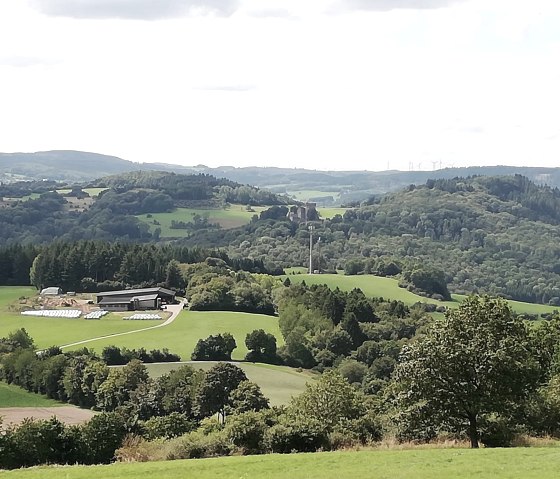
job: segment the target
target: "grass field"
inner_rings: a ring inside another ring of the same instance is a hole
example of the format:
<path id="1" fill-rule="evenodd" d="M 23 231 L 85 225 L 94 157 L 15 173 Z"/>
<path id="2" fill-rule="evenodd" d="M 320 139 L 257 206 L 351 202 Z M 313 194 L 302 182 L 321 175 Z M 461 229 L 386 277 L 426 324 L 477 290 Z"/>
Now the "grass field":
<path id="1" fill-rule="evenodd" d="M 398 281 L 394 279 L 369 275 L 346 276 L 341 274 L 322 274 L 318 275 L 300 274 L 306 269 L 302 267 L 284 269 L 292 282 L 298 282 L 305 281 L 307 285 L 318 284 L 326 284 L 331 288 L 339 287 L 342 291 L 349 291 L 355 288 L 360 288 L 366 296 L 398 300 L 410 305 L 420 301 L 440 305 L 444 305 L 451 308 L 456 308 L 466 296 L 462 295 L 452 295 L 453 301 L 447 302 L 442 302 L 420 296 L 413 293 L 403 288 L 398 288 Z M 551 306 L 513 301 L 508 301 L 511 306 L 516 312 L 524 314 L 532 314 L 551 313 L 560 309 L 560 308 Z"/>
<path id="2" fill-rule="evenodd" d="M 28 392 L 18 386 L 8 384 L 4 382 L 0 381 L 0 408 L 14 407 L 45 407 L 62 406 L 65 405 L 41 395 Z M 2 416 L 1 408 L 0 410 L 0 416 Z"/>
<path id="3" fill-rule="evenodd" d="M 521 478 L 526 479 L 556 479 L 560 468 L 560 448 L 513 448 L 509 449 L 482 449 L 478 450 L 446 449 L 378 450 L 353 452 L 329 452 L 306 454 L 248 456 L 239 456 L 220 458 L 144 463 L 115 464 L 106 466 L 92 466 L 44 467 L 0 473 L 0 477 L 12 479 L 88 479 L 92 477 L 107 479 L 120 479 L 142 477 L 173 479 L 193 478 L 200 479 L 298 479 L 339 479 L 343 478 L 362 479 L 499 479 Z"/>
<path id="4" fill-rule="evenodd" d="M 322 219 L 329 219 L 333 218 L 336 214 L 342 215 L 349 209 L 347 208 L 334 207 L 330 208 L 323 208 L 319 207 L 317 209 Z"/>
<path id="5" fill-rule="evenodd" d="M 10 287 L 0 287 L 0 314 L 4 312 L 9 305 L 21 297 L 29 297 L 37 294 L 37 290 L 33 287 L 29 286 L 12 286 Z"/>
<path id="6" fill-rule="evenodd" d="M 103 191 L 107 190 L 109 188 L 84 188 L 83 191 L 87 193 L 92 197 L 96 197 Z M 71 189 L 60 189 L 55 191 L 58 192 L 56 193 L 63 195 L 71 192 Z"/>
<path id="7" fill-rule="evenodd" d="M 305 388 L 307 382 L 315 378 L 315 374 L 309 371 L 303 370 L 299 373 L 296 369 L 283 366 L 278 366 L 259 363 L 237 362 L 235 364 L 244 370 L 249 380 L 257 383 L 260 387 L 263 393 L 270 401 L 270 405 L 277 406 L 287 404 L 293 396 L 299 395 Z M 217 362 L 197 361 L 191 361 L 184 363 L 169 363 L 145 364 L 151 377 L 158 377 L 182 366 L 182 364 L 188 364 L 196 369 L 208 370 Z"/>
<path id="8" fill-rule="evenodd" d="M 62 345 L 84 340 L 95 337 L 141 329 L 159 324 L 163 321 L 153 320 L 124 321 L 119 316 L 111 314 L 99 320 L 32 317 L 23 316 L 18 313 L 0 313 L 0 338 L 20 328 L 25 328 L 32 338 L 39 349 L 55 345 Z"/>
<path id="9" fill-rule="evenodd" d="M 267 207 L 253 207 L 254 211 L 250 212 L 246 210 L 244 205 L 232 205 L 227 209 L 206 209 L 178 208 L 169 213 L 152 213 L 149 219 L 146 214 L 136 216 L 142 221 L 149 225 L 150 229 L 161 228 L 161 237 L 184 237 L 188 235 L 188 231 L 183 229 L 171 229 L 172 220 L 187 222 L 191 222 L 193 214 L 208 215 L 209 223 L 218 223 L 222 228 L 227 229 L 238 227 L 249 223 L 254 214 L 258 214 Z M 154 224 L 154 220 L 161 224 Z"/>
<path id="10" fill-rule="evenodd" d="M 332 196 L 334 201 L 339 201 L 340 197 L 340 191 L 330 191 L 308 190 L 291 190 L 287 189 L 287 194 L 292 197 L 299 201 L 308 201 L 312 198 Z"/>
<path id="11" fill-rule="evenodd" d="M 230 312 L 199 312 L 183 311 L 175 321 L 166 327 L 119 337 L 94 341 L 83 345 L 100 352 L 106 345 L 117 345 L 121 347 L 155 349 L 167 348 L 172 352 L 180 355 L 183 360 L 189 360 L 197 341 L 205 338 L 212 334 L 228 332 L 234 336 L 238 347 L 233 351 L 232 358 L 236 360 L 243 359 L 248 350 L 245 345 L 245 336 L 255 329 L 262 329 L 273 334 L 277 339 L 278 345 L 282 344 L 282 337 L 278 327 L 278 318 L 264 315 Z M 143 324 L 149 321 L 142 321 Z"/>

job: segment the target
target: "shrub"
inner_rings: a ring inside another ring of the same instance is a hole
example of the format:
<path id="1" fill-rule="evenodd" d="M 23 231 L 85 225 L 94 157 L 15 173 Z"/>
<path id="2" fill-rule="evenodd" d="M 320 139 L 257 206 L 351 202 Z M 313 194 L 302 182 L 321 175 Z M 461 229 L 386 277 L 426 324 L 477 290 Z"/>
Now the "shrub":
<path id="1" fill-rule="evenodd" d="M 142 437 L 148 440 L 153 440 L 159 438 L 169 439 L 183 435 L 196 429 L 196 422 L 188 418 L 188 416 L 184 414 L 176 412 L 173 412 L 166 416 L 153 417 L 149 419 L 141 424 L 141 433 Z"/>
<path id="2" fill-rule="evenodd" d="M 301 419 L 291 424 L 280 423 L 269 428 L 264 435 L 264 447 L 271 452 L 276 453 L 307 452 L 314 452 L 320 449 L 326 449 L 329 445 L 328 436 L 324 426 L 317 421 Z"/>
<path id="3" fill-rule="evenodd" d="M 223 432 L 214 432 L 207 435 L 200 431 L 195 431 L 175 439 L 170 444 L 170 449 L 167 455 L 167 460 L 203 458 L 207 457 L 226 456 L 232 453 L 232 447 Z"/>
<path id="4" fill-rule="evenodd" d="M 224 430 L 226 436 L 231 443 L 241 449 L 246 454 L 259 454 L 265 452 L 263 440 L 266 431 L 272 423 L 276 422 L 271 414 L 251 411 L 232 416 L 230 416 Z"/>

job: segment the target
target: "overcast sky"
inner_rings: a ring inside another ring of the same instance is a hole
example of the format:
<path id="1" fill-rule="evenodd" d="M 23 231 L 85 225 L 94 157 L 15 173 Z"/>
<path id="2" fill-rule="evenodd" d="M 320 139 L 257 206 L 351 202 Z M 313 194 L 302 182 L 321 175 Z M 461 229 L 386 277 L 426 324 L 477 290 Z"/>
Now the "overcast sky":
<path id="1" fill-rule="evenodd" d="M 0 0 L 0 152 L 74 149 L 108 154 L 139 162 L 247 166 L 276 166 L 324 169 L 425 169 L 442 166 L 496 165 L 560 166 L 560 1 L 553 0 Z"/>

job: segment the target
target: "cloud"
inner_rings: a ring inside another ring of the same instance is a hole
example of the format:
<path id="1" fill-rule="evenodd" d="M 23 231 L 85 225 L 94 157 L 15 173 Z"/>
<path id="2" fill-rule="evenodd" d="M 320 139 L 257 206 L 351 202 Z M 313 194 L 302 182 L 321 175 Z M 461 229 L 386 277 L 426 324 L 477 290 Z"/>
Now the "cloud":
<path id="1" fill-rule="evenodd" d="M 239 0 L 32 0 L 33 7 L 47 15 L 77 18 L 90 18 L 94 19 L 109 18 L 155 20 L 155 19 L 170 18 L 200 14 L 213 14 L 225 16 L 233 14 L 238 8 Z"/>
<path id="2" fill-rule="evenodd" d="M 389 11 L 399 9 L 409 9 L 420 10 L 445 8 L 457 3 L 463 2 L 468 0 L 337 0 L 333 5 L 333 10 L 338 11 L 350 11 L 354 10 L 373 11 Z"/>
<path id="3" fill-rule="evenodd" d="M 205 85 L 192 88 L 196 90 L 211 91 L 217 91 L 238 92 L 243 92 L 255 90 L 258 88 L 254 85 L 250 85 L 239 84 L 235 85 Z"/>
<path id="4" fill-rule="evenodd" d="M 0 66 L 6 66 L 19 68 L 34 67 L 32 66 L 50 65 L 56 62 L 51 59 L 49 59 L 31 56 L 19 56 L 0 56 Z"/>

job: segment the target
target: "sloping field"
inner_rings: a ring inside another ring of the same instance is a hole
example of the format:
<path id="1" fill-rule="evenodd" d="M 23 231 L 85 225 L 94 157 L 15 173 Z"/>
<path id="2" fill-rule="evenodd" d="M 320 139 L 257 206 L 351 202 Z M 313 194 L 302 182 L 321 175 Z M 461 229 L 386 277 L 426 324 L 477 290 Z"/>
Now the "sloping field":
<path id="1" fill-rule="evenodd" d="M 55 416 L 62 422 L 73 425 L 86 422 L 94 416 L 95 412 L 85 409 L 81 409 L 75 406 L 63 405 L 57 407 L 17 407 L 0 409 L 0 416 L 2 419 L 2 425 L 7 426 L 11 424 L 18 424 L 27 418 L 31 418 L 39 420 L 45 420 Z"/>
<path id="2" fill-rule="evenodd" d="M 438 305 L 443 305 L 450 308 L 456 308 L 466 296 L 453 294 L 453 301 L 447 302 L 438 301 L 417 295 L 403 288 L 398 288 L 398 281 L 392 278 L 380 277 L 372 275 L 364 275 L 348 276 L 341 274 L 318 274 L 314 275 L 304 274 L 290 274 L 281 278 L 289 277 L 291 282 L 299 283 L 305 281 L 307 285 L 320 284 L 325 284 L 333 289 L 337 287 L 341 290 L 345 291 L 349 291 L 355 288 L 360 288 L 366 296 L 373 297 L 382 297 L 385 299 L 390 299 L 399 300 L 409 305 L 419 302 L 431 303 Z M 560 308 L 551 306 L 514 301 L 508 301 L 514 311 L 523 314 L 532 314 L 551 313 L 560 310 Z M 293 271 L 298 273 L 302 268 L 292 268 L 285 271 L 289 273 Z"/>
<path id="3" fill-rule="evenodd" d="M 137 349 L 144 346 L 147 350 L 167 348 L 172 352 L 180 355 L 183 360 L 189 360 L 191 355 L 198 340 L 207 338 L 209 335 L 228 332 L 234 336 L 238 347 L 233 351 L 232 358 L 236 360 L 242 360 L 248 351 L 245 345 L 245 339 L 246 335 L 256 329 L 263 329 L 276 337 L 278 346 L 282 344 L 282 338 L 276 317 L 255 314 L 232 312 L 204 312 L 182 311 L 177 319 L 167 326 L 158 329 L 112 338 L 93 341 L 82 345 L 100 352 L 105 346 L 110 345 Z M 147 320 L 140 323 L 148 323 Z"/>
<path id="4" fill-rule="evenodd" d="M 149 218 L 147 214 L 138 215 L 137 218 L 149 225 L 151 231 L 158 227 L 161 228 L 161 237 L 185 237 L 190 233 L 184 229 L 171 229 L 172 221 L 192 222 L 194 213 L 203 216 L 208 216 L 209 223 L 216 223 L 225 229 L 229 229 L 239 227 L 249 223 L 253 215 L 257 215 L 267 207 L 253 207 L 253 211 L 247 211 L 245 205 L 232 205 L 227 209 L 205 209 L 183 208 L 176 208 L 173 212 L 167 213 L 152 213 Z M 154 220 L 159 223 L 155 225 Z"/>
<path id="5" fill-rule="evenodd" d="M 287 404 L 290 400 L 292 396 L 296 396 L 303 392 L 308 381 L 312 380 L 316 377 L 311 371 L 305 371 L 298 372 L 295 368 L 257 363 L 236 362 L 235 365 L 243 369 L 249 380 L 257 383 L 260 387 L 263 393 L 270 401 L 270 405 L 277 406 Z M 191 361 L 183 363 L 169 363 L 145 364 L 151 377 L 158 377 L 180 367 L 183 364 L 187 364 L 196 369 L 200 369 L 207 370 L 217 363 L 208 361 Z"/>
<path id="6" fill-rule="evenodd" d="M 1 408 L 14 407 L 51 407 L 62 406 L 63 404 L 38 394 L 31 393 L 18 386 L 0 381 L 0 417 L 4 414 Z"/>
<path id="7" fill-rule="evenodd" d="M 341 274 L 296 274 L 288 276 L 291 282 L 299 283 L 305 281 L 307 285 L 320 284 L 325 284 L 333 289 L 337 287 L 344 291 L 350 291 L 355 288 L 361 289 L 367 297 L 382 297 L 386 299 L 393 299 L 402 301 L 406 304 L 413 304 L 419 301 L 427 302 L 435 304 L 443 304 L 452 307 L 453 302 L 442 302 L 422 297 L 411 292 L 403 288 L 398 288 L 398 281 L 395 279 L 370 275 L 362 275 L 348 276 Z"/>
<path id="8" fill-rule="evenodd" d="M 105 466 L 94 466 L 44 467 L 6 472 L 0 475 L 10 479 L 88 479 L 95 477 L 106 479 L 118 479 L 144 477 L 155 479 L 181 479 L 185 478 L 208 479 L 286 479 L 339 479 L 343 478 L 362 479 L 509 479 L 517 478 L 530 479 L 556 479 L 560 468 L 560 448 L 513 448 L 509 449 L 482 449 L 478 450 L 444 449 L 387 450 L 283 455 L 239 456 L 222 458 L 143 463 L 116 464 Z"/>

